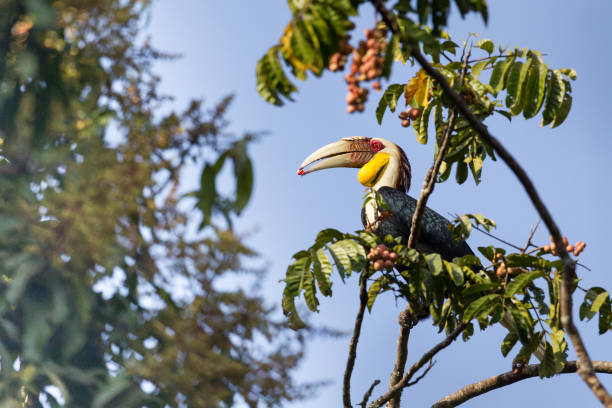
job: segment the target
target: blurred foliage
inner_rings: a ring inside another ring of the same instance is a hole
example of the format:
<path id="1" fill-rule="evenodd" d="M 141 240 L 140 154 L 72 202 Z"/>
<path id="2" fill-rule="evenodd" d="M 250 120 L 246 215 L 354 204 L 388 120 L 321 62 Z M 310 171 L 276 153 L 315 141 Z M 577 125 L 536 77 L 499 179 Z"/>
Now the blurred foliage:
<path id="1" fill-rule="evenodd" d="M 253 177 L 246 147 L 252 135 L 239 139 L 227 133 L 225 116 L 231 97 L 207 111 L 195 100 L 184 112 L 161 115 L 158 109 L 168 99 L 157 93 L 158 78 L 150 70 L 154 61 L 172 57 L 156 51 L 138 36 L 150 2 L 143 0 L 8 0 L 0 3 L 0 132 L 7 161 L 0 165 L 0 347 L 0 406 L 5 407 L 39 406 L 102 407 L 201 407 L 230 406 L 240 399 L 251 407 L 277 405 L 302 396 L 307 388 L 296 386 L 289 375 L 302 356 L 302 335 L 286 329 L 286 324 L 270 318 L 272 311 L 251 287 L 260 276 L 254 254 L 232 230 L 215 223 L 217 209 L 229 219 L 240 213 L 250 199 Z M 198 231 L 193 199 L 181 192 L 179 175 L 187 168 L 219 166 L 227 156 L 233 160 L 237 190 L 234 199 L 225 199 L 210 187 L 218 174 L 203 173 L 201 188 L 193 193 L 204 216 Z M 224 289 L 217 282 L 229 278 L 239 282 L 239 288 Z"/>

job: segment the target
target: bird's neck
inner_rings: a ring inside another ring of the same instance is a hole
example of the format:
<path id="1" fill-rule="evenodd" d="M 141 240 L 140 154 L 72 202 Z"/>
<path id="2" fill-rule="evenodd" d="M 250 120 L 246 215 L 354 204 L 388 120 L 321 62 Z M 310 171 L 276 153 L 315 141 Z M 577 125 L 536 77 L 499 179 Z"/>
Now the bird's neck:
<path id="1" fill-rule="evenodd" d="M 393 154 L 389 154 L 389 160 L 383 173 L 379 178 L 371 187 L 371 190 L 368 196 L 370 198 L 366 204 L 365 209 L 366 220 L 369 228 L 377 228 L 381 215 L 380 209 L 378 207 L 376 197 L 376 191 L 383 187 L 397 188 L 400 170 L 399 158 Z"/>

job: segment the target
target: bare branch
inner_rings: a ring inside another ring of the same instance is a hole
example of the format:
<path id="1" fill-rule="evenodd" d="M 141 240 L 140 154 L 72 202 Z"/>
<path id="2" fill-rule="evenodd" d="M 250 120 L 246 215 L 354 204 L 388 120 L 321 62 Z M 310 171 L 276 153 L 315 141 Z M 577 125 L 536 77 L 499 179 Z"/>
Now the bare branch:
<path id="1" fill-rule="evenodd" d="M 368 271 L 368 266 L 367 263 L 362 274 L 360 284 L 360 304 L 356 318 L 352 337 L 349 344 L 349 350 L 343 383 L 343 403 L 345 408 L 352 408 L 350 393 L 350 383 L 356 357 L 356 350 L 361 330 L 365 309 L 367 302 L 366 276 Z"/>
<path id="2" fill-rule="evenodd" d="M 455 108 L 459 111 L 478 133 L 483 140 L 490 145 L 514 173 L 519 180 L 552 236 L 563 265 L 563 277 L 560 296 L 561 322 L 573 345 L 580 363 L 577 372 L 605 407 L 612 408 L 612 397 L 601 383 L 595 374 L 593 365 L 579 332 L 573 321 L 572 310 L 572 287 L 575 276 L 575 261 L 571 259 L 562 240 L 562 235 L 550 212 L 542 200 L 533 183 L 524 170 L 505 147 L 490 133 L 487 128 L 476 116 L 471 110 L 463 97 L 454 91 L 444 76 L 430 64 L 417 48 L 413 47 L 411 54 L 429 75 L 437 81 L 445 93 L 451 100 Z M 373 4 L 390 30 L 396 35 L 401 35 L 395 16 L 387 10 L 381 0 L 370 0 Z"/>
<path id="3" fill-rule="evenodd" d="M 361 406 L 362 408 L 366 408 L 367 404 L 368 401 L 374 389 L 381 381 L 377 378 L 371 385 L 367 391 L 364 395 L 362 402 L 357 405 Z"/>
<path id="4" fill-rule="evenodd" d="M 432 360 L 430 360 L 428 365 L 424 372 L 413 381 L 407 383 L 405 387 L 409 387 L 415 385 L 422 379 L 426 376 L 431 369 L 435 365 L 436 361 Z"/>
<path id="5" fill-rule="evenodd" d="M 526 366 L 519 372 L 508 372 L 482 380 L 478 382 L 468 385 L 436 402 L 431 408 L 448 408 L 455 407 L 473 398 L 483 394 L 528 378 L 538 377 L 540 364 L 535 364 Z M 612 374 L 612 362 L 598 361 L 592 361 L 595 372 Z M 561 373 L 575 373 L 579 367 L 577 361 L 568 361 Z"/>
<path id="6" fill-rule="evenodd" d="M 534 246 L 531 241 L 541 221 L 541 219 L 540 218 L 532 230 L 528 238 L 527 242 L 525 246 L 521 251 L 522 254 L 526 254 L 525 253 L 530 246 Z"/>
<path id="7" fill-rule="evenodd" d="M 457 328 L 442 341 L 427 352 L 414 364 L 410 368 L 401 380 L 391 389 L 385 394 L 374 401 L 369 406 L 369 408 L 376 408 L 380 407 L 393 398 L 404 388 L 410 384 L 409 382 L 416 373 L 419 370 L 433 358 L 438 352 L 447 347 L 459 336 L 468 325 L 462 322 Z"/>

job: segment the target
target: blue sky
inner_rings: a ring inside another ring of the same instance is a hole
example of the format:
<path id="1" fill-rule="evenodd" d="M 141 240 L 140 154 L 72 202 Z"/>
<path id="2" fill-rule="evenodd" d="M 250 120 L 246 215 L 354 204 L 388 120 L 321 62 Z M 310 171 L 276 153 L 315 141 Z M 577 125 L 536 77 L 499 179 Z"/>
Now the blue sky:
<path id="1" fill-rule="evenodd" d="M 388 114 L 380 127 L 373 114 L 379 95 L 372 93 L 364 114 L 348 116 L 344 100 L 346 89 L 342 75 L 329 73 L 300 83 L 295 102 L 280 108 L 265 103 L 255 90 L 255 63 L 279 38 L 290 14 L 284 1 L 261 1 L 159 0 L 154 4 L 149 30 L 156 48 L 183 55 L 179 60 L 157 64 L 162 91 L 176 97 L 174 105 L 181 110 L 190 98 L 204 98 L 210 106 L 230 92 L 237 96 L 229 115 L 234 132 L 265 130 L 270 133 L 251 148 L 256 179 L 254 196 L 238 225 L 241 231 L 258 230 L 247 242 L 259 252 L 270 267 L 261 291 L 271 303 L 280 304 L 283 274 L 292 254 L 310 245 L 318 231 L 329 226 L 345 231 L 359 230 L 362 188 L 353 169 L 334 169 L 300 178 L 296 174 L 297 167 L 308 154 L 325 144 L 349 135 L 380 136 L 402 145 L 411 162 L 413 173 L 412 195 L 417 195 L 432 158 L 432 145 L 418 145 L 411 129 L 400 128 L 397 118 Z M 612 289 L 612 275 L 607 258 L 612 224 L 609 213 L 612 185 L 608 178 L 612 147 L 608 77 L 611 64 L 609 18 L 612 14 L 612 3 L 604 0 L 583 1 L 521 0 L 509 2 L 491 1 L 488 28 L 475 16 L 464 21 L 454 12 L 448 30 L 457 43 L 471 31 L 505 45 L 541 50 L 549 67 L 577 69 L 579 79 L 572 84 L 574 103 L 569 118 L 559 129 L 539 128 L 539 119 L 489 120 L 489 130 L 506 145 L 528 172 L 562 230 L 571 242 L 586 241 L 588 245 L 580 260 L 593 271 L 580 270 L 584 288 L 597 285 Z M 438 185 L 427 205 L 441 213 L 482 213 L 498 222 L 497 234 L 512 242 L 523 244 L 538 217 L 519 183 L 501 162 L 486 161 L 482 181 L 477 187 L 470 179 L 460 187 L 452 180 Z M 421 408 L 469 383 L 510 369 L 511 359 L 504 359 L 498 349 L 505 332 L 502 328 L 477 333 L 469 343 L 458 342 L 438 355 L 436 367 L 416 386 L 404 391 L 403 403 Z M 377 378 L 386 384 L 393 364 L 397 330 L 397 315 L 404 306 L 386 295 L 376 302 L 372 314 L 366 315 L 352 385 L 354 401 L 360 401 L 364 391 Z M 521 406 L 598 406 L 596 400 L 577 375 L 565 375 L 544 381 L 531 379 L 475 399 L 463 406 L 482 407 L 495 403 L 498 408 Z M 306 381 L 328 379 L 334 382 L 312 399 L 289 405 L 293 407 L 341 407 L 341 384 L 349 339 L 316 339 L 308 344 L 307 357 L 296 378 Z M 357 279 L 353 276 L 345 285 L 335 278 L 333 299 L 323 299 L 320 313 L 312 316 L 312 323 L 348 331 L 352 328 L 358 300 Z M 612 360 L 612 332 L 598 337 L 595 323 L 579 324 L 593 359 Z M 409 352 L 409 364 L 442 338 L 426 320 L 412 331 Z M 406 82 L 415 73 L 415 67 L 396 65 L 392 82 Z M 371 5 L 362 6 L 356 34 L 373 24 Z M 486 237 L 476 232 L 468 241 L 472 248 L 491 243 Z M 540 245 L 548 242 L 548 233 L 541 227 L 535 239 Z M 186 183 L 197 181 L 198 173 L 184 175 Z M 600 377 L 608 389 L 612 391 L 612 377 Z M 378 395 L 386 386 L 381 384 L 373 395 Z"/>

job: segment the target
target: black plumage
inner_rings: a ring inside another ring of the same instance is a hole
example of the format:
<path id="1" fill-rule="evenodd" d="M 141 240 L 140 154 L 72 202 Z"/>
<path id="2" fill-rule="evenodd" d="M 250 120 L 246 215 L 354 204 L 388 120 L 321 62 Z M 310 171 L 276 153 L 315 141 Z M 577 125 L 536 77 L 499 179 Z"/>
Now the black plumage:
<path id="1" fill-rule="evenodd" d="M 416 249 L 426 253 L 439 253 L 443 259 L 450 261 L 454 258 L 474 253 L 465 241 L 456 242 L 453 238 L 449 228 L 450 222 L 445 218 L 434 211 L 426 207 L 421 222 L 421 229 Z M 406 244 L 410 233 L 412 218 L 416 208 L 417 200 L 401 191 L 391 187 L 383 186 L 376 191 L 388 206 L 392 214 L 382 218 L 377 224 L 372 232 L 381 237 L 388 235 L 395 237 L 402 237 L 402 243 Z M 364 208 L 361 215 L 363 225 L 367 228 L 367 222 Z"/>

